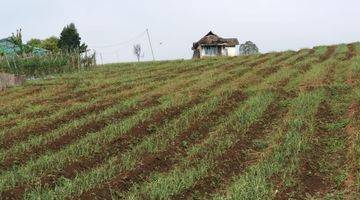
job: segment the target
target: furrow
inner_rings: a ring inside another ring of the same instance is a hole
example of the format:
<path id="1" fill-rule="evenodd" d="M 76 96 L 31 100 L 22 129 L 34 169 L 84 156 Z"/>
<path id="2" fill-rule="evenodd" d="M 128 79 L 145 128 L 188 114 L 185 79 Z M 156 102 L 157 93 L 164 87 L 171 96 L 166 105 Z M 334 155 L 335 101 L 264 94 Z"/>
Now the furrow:
<path id="1" fill-rule="evenodd" d="M 328 47 L 324 55 L 320 56 L 319 61 L 317 62 L 322 63 L 331 58 L 331 56 L 333 56 L 336 50 L 336 46 L 331 46 L 329 47 Z"/>

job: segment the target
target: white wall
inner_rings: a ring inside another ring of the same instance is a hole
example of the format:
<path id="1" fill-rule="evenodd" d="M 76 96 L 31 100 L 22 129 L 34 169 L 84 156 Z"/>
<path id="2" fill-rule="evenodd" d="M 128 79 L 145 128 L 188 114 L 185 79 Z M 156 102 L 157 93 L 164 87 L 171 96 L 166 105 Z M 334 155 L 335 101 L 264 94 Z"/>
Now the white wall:
<path id="1" fill-rule="evenodd" d="M 232 57 L 236 56 L 236 47 L 229 47 L 225 48 L 227 49 L 228 56 Z"/>
<path id="2" fill-rule="evenodd" d="M 236 47 L 224 47 L 226 48 L 222 48 L 221 51 L 222 56 L 227 56 L 232 57 L 237 56 L 237 54 Z M 200 46 L 198 47 L 200 54 L 201 59 L 203 57 L 210 57 L 210 55 L 206 55 L 205 53 L 205 49 L 202 47 Z M 215 56 L 214 54 L 213 56 Z"/>
<path id="3" fill-rule="evenodd" d="M 205 49 L 200 46 L 199 48 L 200 50 L 200 57 L 202 57 L 206 56 L 205 53 Z"/>

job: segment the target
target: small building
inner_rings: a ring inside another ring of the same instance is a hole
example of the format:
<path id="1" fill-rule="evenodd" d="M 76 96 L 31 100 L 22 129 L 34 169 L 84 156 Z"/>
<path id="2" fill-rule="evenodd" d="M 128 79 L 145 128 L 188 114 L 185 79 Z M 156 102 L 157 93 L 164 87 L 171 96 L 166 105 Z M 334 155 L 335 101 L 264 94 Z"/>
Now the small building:
<path id="1" fill-rule="evenodd" d="M 193 50 L 194 51 L 193 58 L 213 57 L 214 56 L 236 56 L 236 45 L 240 45 L 238 39 L 234 38 L 222 38 L 210 31 L 210 32 L 197 42 L 193 43 L 192 51 Z"/>

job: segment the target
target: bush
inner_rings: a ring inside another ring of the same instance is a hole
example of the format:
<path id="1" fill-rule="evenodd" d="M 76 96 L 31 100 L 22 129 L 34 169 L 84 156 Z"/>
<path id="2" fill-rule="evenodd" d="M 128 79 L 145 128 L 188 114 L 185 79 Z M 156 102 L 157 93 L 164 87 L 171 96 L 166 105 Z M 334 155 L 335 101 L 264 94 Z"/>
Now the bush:
<path id="1" fill-rule="evenodd" d="M 48 54 L 43 56 L 25 55 L 20 56 L 16 55 L 4 56 L 0 57 L 0 71 L 15 74 L 23 74 L 29 77 L 37 77 L 46 75 L 59 73 L 68 72 L 89 67 L 95 65 L 95 54 L 88 56 L 82 56 L 78 53 L 69 53 L 65 54 L 61 53 L 55 54 Z"/>
<path id="2" fill-rule="evenodd" d="M 257 54 L 259 53 L 259 49 L 258 48 L 253 42 L 249 41 L 248 40 L 245 44 L 241 44 L 240 47 L 240 51 L 239 49 L 240 55 L 250 55 Z"/>

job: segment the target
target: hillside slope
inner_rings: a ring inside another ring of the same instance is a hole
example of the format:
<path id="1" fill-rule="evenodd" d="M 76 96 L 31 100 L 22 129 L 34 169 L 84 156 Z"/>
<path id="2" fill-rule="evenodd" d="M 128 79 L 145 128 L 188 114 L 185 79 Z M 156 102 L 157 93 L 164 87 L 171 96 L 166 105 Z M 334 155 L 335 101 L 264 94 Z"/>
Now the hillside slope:
<path id="1" fill-rule="evenodd" d="M 26 86 L 11 88 L 0 93 L 0 199 L 119 199 L 123 198 L 178 199 L 259 199 L 316 198 L 333 197 L 355 198 L 360 195 L 360 140 L 359 136 L 360 68 L 360 43 L 344 45 L 316 47 L 295 52 L 291 51 L 233 58 L 223 58 L 188 61 L 174 61 L 110 65 L 102 68 L 57 77 L 52 79 L 28 82 Z"/>

